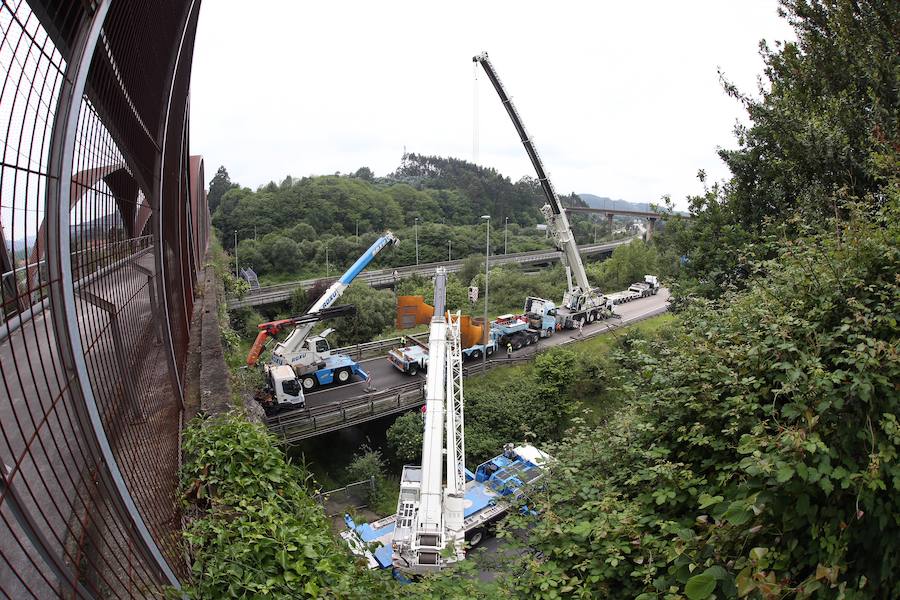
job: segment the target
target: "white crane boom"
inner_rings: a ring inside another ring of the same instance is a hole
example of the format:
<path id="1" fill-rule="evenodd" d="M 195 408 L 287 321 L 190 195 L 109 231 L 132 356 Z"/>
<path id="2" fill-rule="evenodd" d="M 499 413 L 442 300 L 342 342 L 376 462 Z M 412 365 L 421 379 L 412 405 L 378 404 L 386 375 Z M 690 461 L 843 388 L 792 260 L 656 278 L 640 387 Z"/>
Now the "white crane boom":
<path id="1" fill-rule="evenodd" d="M 393 555 L 396 562 L 412 572 L 422 573 L 441 569 L 446 563 L 464 559 L 464 498 L 465 474 L 462 399 L 462 360 L 459 342 L 459 317 L 454 319 L 445 314 L 447 271 L 439 267 L 435 274 L 434 293 L 434 315 L 431 322 L 429 340 L 429 367 L 425 385 L 426 404 L 421 466 L 404 466 L 398 503 L 398 520 L 393 539 Z M 444 429 L 447 433 L 446 447 L 447 483 L 444 487 Z M 453 555 L 447 555 L 445 551 L 451 545 L 454 549 Z"/>
<path id="2" fill-rule="evenodd" d="M 528 134 L 520 117 L 512 101 L 506 92 L 486 52 L 473 57 L 474 62 L 480 63 L 492 84 L 509 116 L 532 163 L 547 201 L 541 210 L 558 247 L 563 253 L 567 270 L 569 289 L 563 304 L 574 310 L 584 308 L 584 301 L 590 298 L 590 304 L 600 305 L 604 302 L 591 288 L 564 208 L 551 182 L 544 169 L 543 164 L 536 148 Z"/>
<path id="3" fill-rule="evenodd" d="M 315 313 L 333 305 L 357 276 L 362 271 L 370 264 L 381 250 L 387 246 L 396 244 L 398 240 L 392 232 L 387 231 L 373 243 L 338 280 L 333 283 L 311 307 L 307 313 Z M 277 345 L 273 351 L 272 362 L 276 364 L 292 364 L 294 357 L 300 352 L 304 342 L 314 326 L 315 321 L 297 326 L 285 340 Z"/>

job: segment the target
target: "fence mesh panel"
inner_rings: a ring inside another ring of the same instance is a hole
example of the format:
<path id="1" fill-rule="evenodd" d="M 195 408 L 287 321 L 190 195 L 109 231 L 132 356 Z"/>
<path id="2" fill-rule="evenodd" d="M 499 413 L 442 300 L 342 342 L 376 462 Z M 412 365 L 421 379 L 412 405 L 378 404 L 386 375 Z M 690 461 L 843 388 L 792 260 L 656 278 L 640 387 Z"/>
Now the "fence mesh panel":
<path id="1" fill-rule="evenodd" d="M 194 286 L 205 254 L 209 220 L 203 183 L 203 161 L 188 154 L 188 83 L 199 2 L 138 0 L 83 2 L 2 0 L 0 7 L 0 137 L 0 302 L 0 586 L 4 596 L 12 598 L 158 596 L 188 574 L 181 547 L 177 487 L 183 384 Z"/>

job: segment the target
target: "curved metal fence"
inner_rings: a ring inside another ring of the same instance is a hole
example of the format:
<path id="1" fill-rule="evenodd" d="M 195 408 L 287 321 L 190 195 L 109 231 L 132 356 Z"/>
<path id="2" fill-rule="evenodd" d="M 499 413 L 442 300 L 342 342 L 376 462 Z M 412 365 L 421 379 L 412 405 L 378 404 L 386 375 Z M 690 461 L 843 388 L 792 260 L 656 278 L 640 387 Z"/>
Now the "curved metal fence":
<path id="1" fill-rule="evenodd" d="M 0 91 L 0 300 L 0 580 L 2 595 L 12 598 L 159 596 L 188 574 L 180 539 L 180 515 L 176 496 L 185 368 L 194 289 L 206 249 L 209 224 L 201 158 L 188 155 L 188 86 L 199 2 L 174 0 L 2 1 L 0 8 L 0 60 L 3 82 Z"/>

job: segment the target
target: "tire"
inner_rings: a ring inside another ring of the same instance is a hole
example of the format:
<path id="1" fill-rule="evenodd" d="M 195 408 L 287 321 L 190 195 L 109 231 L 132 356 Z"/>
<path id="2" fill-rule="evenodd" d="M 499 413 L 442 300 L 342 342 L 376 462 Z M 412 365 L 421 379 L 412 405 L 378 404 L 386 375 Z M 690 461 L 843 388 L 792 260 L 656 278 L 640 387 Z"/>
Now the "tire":
<path id="1" fill-rule="evenodd" d="M 492 356 L 494 352 L 494 348 L 489 346 L 487 349 L 487 356 Z"/>
<path id="2" fill-rule="evenodd" d="M 553 333 L 553 329 L 552 328 L 548 328 L 546 331 L 546 336 L 547 338 L 552 337 Z"/>
<path id="3" fill-rule="evenodd" d="M 513 350 L 516 351 L 521 349 L 522 348 L 522 344 L 521 340 L 518 339 L 513 342 Z"/>
<path id="4" fill-rule="evenodd" d="M 532 338 L 530 336 L 526 336 L 523 341 L 524 346 L 530 346 L 532 342 Z"/>
<path id="5" fill-rule="evenodd" d="M 408 370 L 408 375 L 412 377 L 413 377 L 417 376 L 418 372 L 418 365 L 412 365 Z"/>
<path id="6" fill-rule="evenodd" d="M 349 382 L 352 376 L 351 370 L 348 368 L 342 368 L 337 371 L 335 375 L 335 379 L 338 384 L 345 384 Z"/>
<path id="7" fill-rule="evenodd" d="M 474 360 L 478 360 L 482 357 L 482 353 L 481 350 L 474 350 L 471 354 L 471 358 Z"/>
<path id="8" fill-rule="evenodd" d="M 597 318 L 597 313 L 592 311 L 588 315 L 587 322 L 589 323 L 593 323 Z"/>
<path id="9" fill-rule="evenodd" d="M 468 541 L 469 547 L 473 548 L 477 546 L 484 540 L 485 534 L 483 529 L 479 528 L 474 531 Z"/>
<path id="10" fill-rule="evenodd" d="M 318 387 L 318 382 L 314 375 L 307 375 L 302 378 L 301 382 L 304 392 L 308 392 L 313 390 Z"/>

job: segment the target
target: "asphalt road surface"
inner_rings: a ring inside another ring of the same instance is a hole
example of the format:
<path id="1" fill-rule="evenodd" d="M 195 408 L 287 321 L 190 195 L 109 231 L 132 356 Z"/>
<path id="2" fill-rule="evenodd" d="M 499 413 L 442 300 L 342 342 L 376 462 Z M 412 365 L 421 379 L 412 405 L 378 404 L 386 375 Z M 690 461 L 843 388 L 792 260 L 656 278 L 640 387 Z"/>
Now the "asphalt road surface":
<path id="1" fill-rule="evenodd" d="M 424 384 L 426 374 L 422 373 L 413 378 L 401 372 L 389 363 L 385 356 L 362 360 L 361 365 L 370 376 L 369 384 L 354 377 L 353 382 L 342 386 L 334 386 L 306 394 L 307 406 L 311 408 L 329 405 L 373 391 L 384 391 L 419 379 Z M 575 341 L 581 338 L 626 325 L 658 311 L 666 306 L 669 298 L 668 288 L 661 288 L 657 295 L 618 305 L 615 310 L 621 318 L 608 319 L 584 326 L 581 333 L 575 330 L 558 332 L 548 339 L 543 339 L 536 345 L 525 347 L 513 353 L 514 358 L 533 355 L 539 350 Z M 494 356 L 499 359 L 505 358 L 506 352 L 500 352 Z"/>

